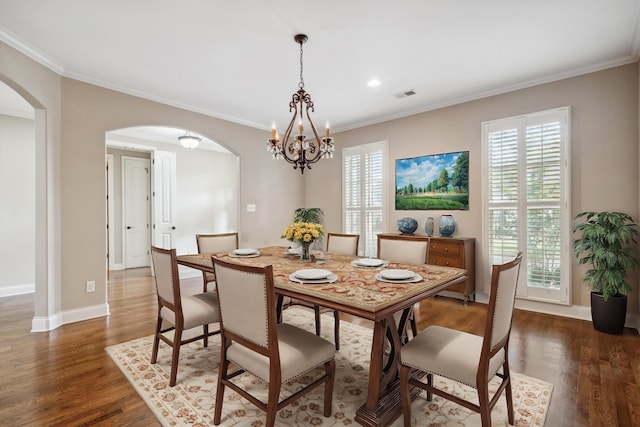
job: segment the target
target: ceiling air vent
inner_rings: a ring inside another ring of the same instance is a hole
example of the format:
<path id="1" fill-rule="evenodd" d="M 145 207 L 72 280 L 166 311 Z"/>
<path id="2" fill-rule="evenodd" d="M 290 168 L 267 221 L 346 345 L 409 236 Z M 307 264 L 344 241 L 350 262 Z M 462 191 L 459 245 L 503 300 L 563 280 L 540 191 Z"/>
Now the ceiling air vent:
<path id="1" fill-rule="evenodd" d="M 412 90 L 403 91 L 395 94 L 393 96 L 398 99 L 399 99 L 414 95 L 416 94 L 415 90 L 412 89 Z"/>

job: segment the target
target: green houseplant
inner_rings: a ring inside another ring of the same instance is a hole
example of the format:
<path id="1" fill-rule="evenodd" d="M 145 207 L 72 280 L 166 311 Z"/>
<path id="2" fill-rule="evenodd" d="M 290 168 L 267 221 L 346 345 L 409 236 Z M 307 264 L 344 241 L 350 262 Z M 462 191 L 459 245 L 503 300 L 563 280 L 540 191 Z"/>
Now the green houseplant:
<path id="1" fill-rule="evenodd" d="M 320 223 L 320 218 L 323 214 L 323 211 L 319 208 L 297 208 L 294 213 L 294 222 L 299 222 L 312 223 L 316 224 Z"/>
<path id="2" fill-rule="evenodd" d="M 628 214 L 617 212 L 583 212 L 574 217 L 578 222 L 573 229 L 573 233 L 580 233 L 579 237 L 574 240 L 574 252 L 579 265 L 590 264 L 591 268 L 585 272 L 583 281 L 591 286 L 591 304 L 592 318 L 595 328 L 604 332 L 613 333 L 622 333 L 626 314 L 626 296 L 632 289 L 627 280 L 628 271 L 638 266 L 635 250 L 630 244 L 635 243 L 638 235 L 637 225 Z"/>

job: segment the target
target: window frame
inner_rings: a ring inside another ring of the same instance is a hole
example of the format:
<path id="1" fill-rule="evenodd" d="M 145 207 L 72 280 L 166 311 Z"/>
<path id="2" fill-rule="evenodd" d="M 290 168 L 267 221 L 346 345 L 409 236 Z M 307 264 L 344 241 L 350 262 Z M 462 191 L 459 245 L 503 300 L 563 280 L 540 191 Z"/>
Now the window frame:
<path id="1" fill-rule="evenodd" d="M 570 157 L 571 149 L 570 106 L 553 109 L 488 121 L 482 123 L 482 187 L 483 199 L 482 224 L 484 277 L 485 288 L 490 281 L 491 264 L 501 260 L 492 260 L 490 256 L 490 207 L 515 206 L 518 223 L 517 235 L 518 249 L 524 253 L 517 291 L 517 298 L 566 305 L 571 305 L 571 269 L 572 265 L 571 222 L 571 180 Z M 527 190 L 527 176 L 526 131 L 528 127 L 553 122 L 557 120 L 560 124 L 559 170 L 560 180 L 559 201 L 554 203 L 529 200 Z M 560 280 L 558 289 L 533 286 L 528 285 L 530 261 L 527 251 L 527 209 L 536 206 L 540 209 L 547 207 L 560 209 L 559 229 L 560 241 L 559 253 Z M 489 176 L 489 135 L 495 132 L 511 130 L 515 128 L 517 132 L 516 138 L 517 150 L 517 186 L 518 196 L 516 202 L 494 202 L 490 201 Z M 511 254 L 503 253 L 503 258 Z"/>
<path id="2" fill-rule="evenodd" d="M 388 145 L 386 140 L 342 148 L 342 182 L 342 233 L 356 233 L 360 234 L 358 254 L 362 256 L 375 257 L 377 252 L 377 234 L 384 231 L 386 226 L 387 210 L 387 193 Z M 360 180 L 360 206 L 358 210 L 360 213 L 360 221 L 359 230 L 347 229 L 347 214 L 354 210 L 348 210 L 347 203 L 346 166 L 347 160 L 355 156 L 360 156 L 360 163 L 364 169 L 364 155 L 380 151 L 382 156 L 381 175 L 381 206 L 379 210 L 381 215 L 381 228 L 378 232 L 372 230 L 369 237 L 366 228 L 366 213 L 372 209 L 367 210 L 365 203 L 366 197 L 366 180 Z"/>

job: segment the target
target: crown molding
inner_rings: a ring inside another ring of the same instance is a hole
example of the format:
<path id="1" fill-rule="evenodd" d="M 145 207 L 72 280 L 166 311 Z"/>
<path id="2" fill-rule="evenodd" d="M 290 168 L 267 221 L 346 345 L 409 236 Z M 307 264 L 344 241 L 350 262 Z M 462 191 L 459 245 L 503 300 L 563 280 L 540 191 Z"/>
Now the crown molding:
<path id="1" fill-rule="evenodd" d="M 27 43 L 15 35 L 3 28 L 0 28 L 0 40 L 15 49 L 22 53 L 31 59 L 50 69 L 60 75 L 64 75 L 65 67 L 47 55 L 40 51 L 32 47 Z"/>

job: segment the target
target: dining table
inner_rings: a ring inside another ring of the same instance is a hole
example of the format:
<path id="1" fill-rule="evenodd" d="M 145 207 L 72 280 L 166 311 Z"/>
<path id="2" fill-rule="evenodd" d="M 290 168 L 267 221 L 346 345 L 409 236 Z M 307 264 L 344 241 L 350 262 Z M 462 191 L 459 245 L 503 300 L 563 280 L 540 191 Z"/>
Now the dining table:
<path id="1" fill-rule="evenodd" d="M 178 264 L 203 271 L 214 273 L 212 257 L 241 264 L 261 266 L 272 265 L 275 288 L 281 308 L 282 297 L 290 297 L 372 321 L 373 325 L 368 387 L 366 400 L 356 413 L 355 421 L 364 426 L 388 426 L 402 413 L 398 374 L 400 349 L 404 341 L 402 336 L 407 325 L 398 326 L 393 315 L 400 312 L 408 313 L 415 304 L 465 280 L 466 269 L 423 264 L 411 264 L 386 260 L 374 260 L 353 256 L 330 254 L 317 254 L 311 261 L 303 262 L 296 253 L 287 247 L 269 246 L 250 251 L 208 254 L 186 254 L 177 256 Z M 310 280 L 306 283 L 295 275 L 301 270 L 326 270 L 332 274 L 323 280 Z M 385 272 L 414 272 L 411 279 L 390 280 L 383 277 Z M 411 393 L 414 397 L 420 392 L 416 387 Z"/>

